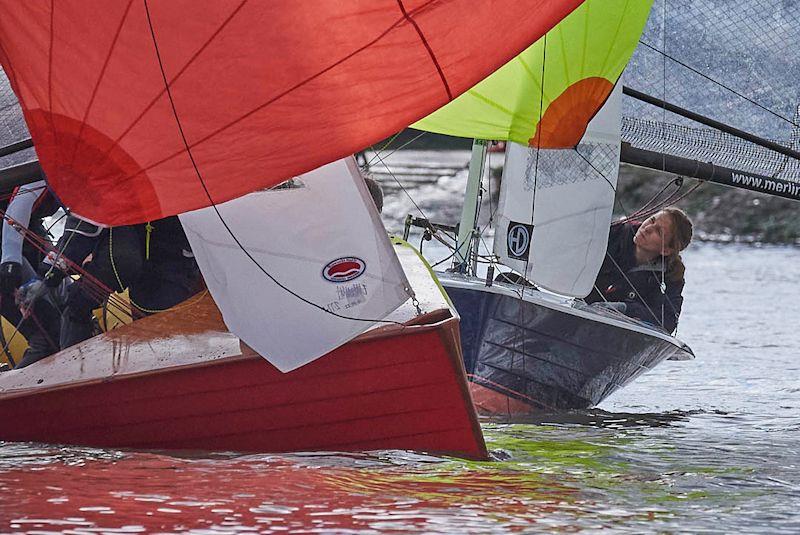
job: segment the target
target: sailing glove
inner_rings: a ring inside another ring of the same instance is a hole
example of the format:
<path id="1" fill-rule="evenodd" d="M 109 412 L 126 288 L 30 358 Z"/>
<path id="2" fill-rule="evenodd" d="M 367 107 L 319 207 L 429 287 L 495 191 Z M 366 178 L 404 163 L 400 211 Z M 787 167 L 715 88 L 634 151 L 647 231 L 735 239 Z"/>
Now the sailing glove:
<path id="1" fill-rule="evenodd" d="M 28 316 L 36 301 L 46 293 L 49 288 L 41 278 L 35 277 L 28 281 L 17 290 L 16 295 L 16 302 L 19 307 L 20 311 L 24 317 Z"/>
<path id="2" fill-rule="evenodd" d="M 40 264 L 37 270 L 38 275 L 43 279 L 48 287 L 53 288 L 57 287 L 66 276 L 66 265 L 63 260 L 59 258 L 56 262 L 56 253 L 50 252 L 44 260 Z M 57 264 L 54 266 L 54 261 Z"/>
<path id="3" fill-rule="evenodd" d="M 0 292 L 7 294 L 10 294 L 19 287 L 22 281 L 22 272 L 21 263 L 10 261 L 0 264 Z"/>

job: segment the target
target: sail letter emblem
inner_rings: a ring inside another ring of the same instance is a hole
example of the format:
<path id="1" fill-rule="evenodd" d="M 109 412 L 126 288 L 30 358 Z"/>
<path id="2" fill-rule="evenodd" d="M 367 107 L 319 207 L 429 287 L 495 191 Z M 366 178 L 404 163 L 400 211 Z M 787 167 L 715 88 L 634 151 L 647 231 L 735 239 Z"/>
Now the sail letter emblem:
<path id="1" fill-rule="evenodd" d="M 350 281 L 356 279 L 366 271 L 366 263 L 358 257 L 342 257 L 330 262 L 323 268 L 322 273 L 323 277 L 328 281 L 337 283 Z"/>
<path id="2" fill-rule="evenodd" d="M 532 225 L 514 222 L 511 222 L 508 227 L 507 240 L 508 256 L 515 259 L 526 260 L 528 257 L 532 231 Z"/>

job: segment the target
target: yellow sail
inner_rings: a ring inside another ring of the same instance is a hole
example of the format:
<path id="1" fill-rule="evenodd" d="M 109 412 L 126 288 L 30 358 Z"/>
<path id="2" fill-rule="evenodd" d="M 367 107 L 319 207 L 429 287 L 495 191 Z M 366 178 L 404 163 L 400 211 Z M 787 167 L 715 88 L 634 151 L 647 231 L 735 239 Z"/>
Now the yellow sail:
<path id="1" fill-rule="evenodd" d="M 447 105 L 414 124 L 413 128 L 455 136 L 495 140 L 506 140 L 543 148 L 565 148 L 575 146 L 582 136 L 588 123 L 606 100 L 629 60 L 644 28 L 653 0 L 587 0 L 543 37 L 493 74 Z"/>

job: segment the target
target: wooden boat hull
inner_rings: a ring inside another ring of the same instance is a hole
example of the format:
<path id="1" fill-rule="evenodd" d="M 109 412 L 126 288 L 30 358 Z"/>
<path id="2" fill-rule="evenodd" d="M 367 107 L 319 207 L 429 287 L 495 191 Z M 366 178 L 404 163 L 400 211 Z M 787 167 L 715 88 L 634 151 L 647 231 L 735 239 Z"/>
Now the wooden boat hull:
<path id="1" fill-rule="evenodd" d="M 485 445 L 468 392 L 460 351 L 458 321 L 446 308 L 418 317 L 407 325 L 377 328 L 307 365 L 284 375 L 227 331 L 213 301 L 207 297 L 187 307 L 146 318 L 94 338 L 29 367 L 0 375 L 0 409 L 6 416 L 0 430 L 0 440 L 49 442 L 104 447 L 163 449 L 224 450 L 248 452 L 333 451 L 404 449 L 451 454 L 472 458 L 486 458 Z"/>
<path id="2" fill-rule="evenodd" d="M 582 309 L 567 305 L 567 300 L 536 295 L 542 293 L 527 289 L 524 300 L 516 293 L 521 288 L 497 284 L 489 288 L 479 279 L 443 274 L 440 279 L 461 316 L 461 331 L 464 356 L 473 399 L 480 414 L 493 417 L 518 416 L 544 411 L 587 408 L 598 404 L 609 395 L 666 359 L 684 360 L 693 357 L 689 348 L 674 338 L 624 318 L 609 318 L 586 307 Z"/>

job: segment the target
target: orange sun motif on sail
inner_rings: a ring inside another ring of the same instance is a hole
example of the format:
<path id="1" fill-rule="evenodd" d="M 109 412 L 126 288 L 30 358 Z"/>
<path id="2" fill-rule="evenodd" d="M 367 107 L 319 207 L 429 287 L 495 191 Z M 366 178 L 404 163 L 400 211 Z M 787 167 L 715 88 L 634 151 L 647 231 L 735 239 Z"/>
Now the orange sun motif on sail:
<path id="1" fill-rule="evenodd" d="M 530 146 L 549 149 L 559 149 L 575 147 L 583 136 L 588 124 L 607 99 L 614 87 L 612 83 L 603 77 L 589 77 L 574 83 L 563 92 L 548 106 L 539 123 L 536 133 L 528 142 Z"/>

